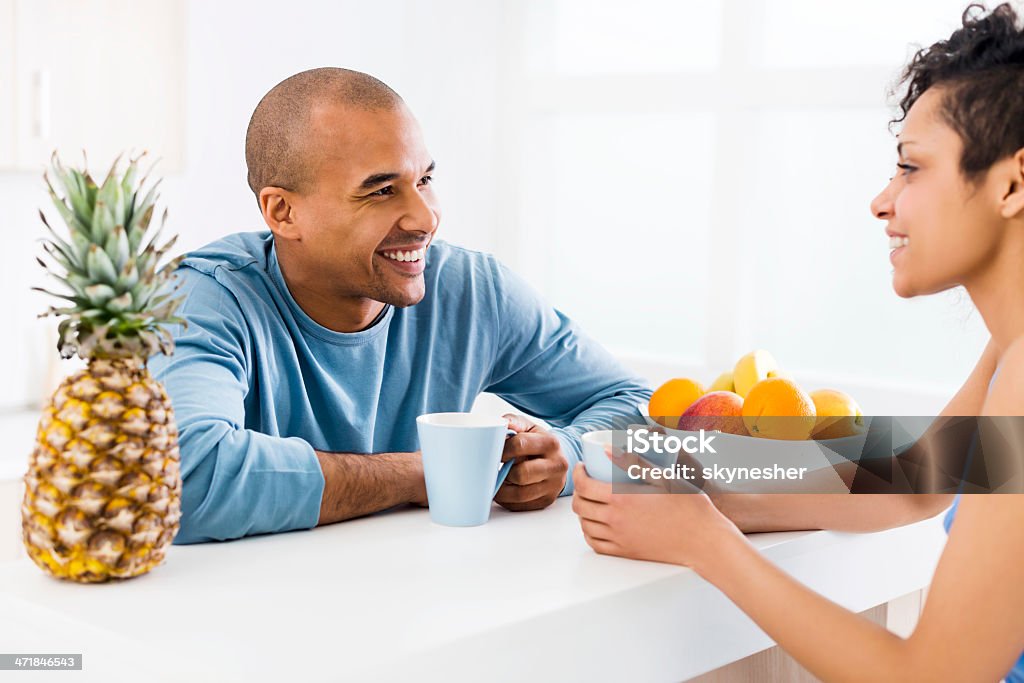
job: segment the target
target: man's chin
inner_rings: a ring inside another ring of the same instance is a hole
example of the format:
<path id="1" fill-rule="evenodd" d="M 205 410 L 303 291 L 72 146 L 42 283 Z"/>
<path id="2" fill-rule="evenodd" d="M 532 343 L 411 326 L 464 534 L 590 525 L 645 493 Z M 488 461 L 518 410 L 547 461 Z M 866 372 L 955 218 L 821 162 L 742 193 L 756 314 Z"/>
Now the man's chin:
<path id="1" fill-rule="evenodd" d="M 406 308 L 418 304 L 425 297 L 425 291 L 422 287 L 411 290 L 389 292 L 386 298 L 380 300 L 397 308 Z"/>
<path id="2" fill-rule="evenodd" d="M 395 301 L 392 305 L 396 308 L 404 308 L 413 306 L 419 303 L 423 299 L 423 295 L 420 295 L 419 297 L 401 300 L 402 301 Z"/>

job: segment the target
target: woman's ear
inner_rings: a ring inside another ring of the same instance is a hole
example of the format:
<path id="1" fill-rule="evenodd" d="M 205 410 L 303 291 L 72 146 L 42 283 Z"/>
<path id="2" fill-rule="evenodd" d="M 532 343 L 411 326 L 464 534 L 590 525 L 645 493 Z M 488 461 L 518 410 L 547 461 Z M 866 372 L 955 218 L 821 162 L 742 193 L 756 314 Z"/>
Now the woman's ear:
<path id="1" fill-rule="evenodd" d="M 259 194 L 259 203 L 265 223 L 276 237 L 294 240 L 301 239 L 295 221 L 294 193 L 279 187 L 264 187 Z"/>
<path id="2" fill-rule="evenodd" d="M 1024 149 L 1020 149 L 1009 160 L 1010 185 L 1001 202 L 1001 214 L 1004 219 L 1024 218 Z"/>

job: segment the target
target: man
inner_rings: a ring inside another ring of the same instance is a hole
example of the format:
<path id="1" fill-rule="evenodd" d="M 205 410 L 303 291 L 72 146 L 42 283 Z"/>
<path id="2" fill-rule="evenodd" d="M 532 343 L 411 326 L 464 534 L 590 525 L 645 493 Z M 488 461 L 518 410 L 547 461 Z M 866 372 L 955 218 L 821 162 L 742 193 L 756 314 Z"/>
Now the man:
<path id="1" fill-rule="evenodd" d="M 245 138 L 248 179 L 270 232 L 232 235 L 189 255 L 179 272 L 186 298 L 180 310 L 189 325 L 176 331 L 177 350 L 173 358 L 153 357 L 151 366 L 172 397 L 181 436 L 184 512 L 177 544 L 313 527 L 409 503 L 427 504 L 414 418 L 423 413 L 469 410 L 480 392 L 489 391 L 556 426 L 550 433 L 520 417 L 509 416 L 515 435 L 506 442 L 502 459 L 516 462 L 494 500 L 510 510 L 539 510 L 573 489 L 568 464 L 580 461 L 580 435 L 610 425 L 615 417 L 638 416 L 637 405 L 651 393 L 563 315 L 545 304 L 525 283 L 490 256 L 435 240 L 441 212 L 431 186 L 434 167 L 414 118 L 398 95 L 374 77 L 345 69 L 325 68 L 300 73 L 275 86 L 256 107 Z"/>

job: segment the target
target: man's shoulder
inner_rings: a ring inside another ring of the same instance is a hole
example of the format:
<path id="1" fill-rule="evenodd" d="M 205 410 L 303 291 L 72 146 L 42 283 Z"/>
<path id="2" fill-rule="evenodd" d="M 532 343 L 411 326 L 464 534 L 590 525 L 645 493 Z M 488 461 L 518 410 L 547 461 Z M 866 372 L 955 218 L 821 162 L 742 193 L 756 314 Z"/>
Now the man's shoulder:
<path id="1" fill-rule="evenodd" d="M 427 260 L 427 275 L 436 279 L 438 283 L 448 286 L 457 285 L 456 290 L 474 289 L 483 286 L 492 287 L 500 264 L 497 258 L 492 254 L 449 243 L 442 240 L 434 240 L 429 248 Z"/>
<path id="2" fill-rule="evenodd" d="M 185 299 L 181 311 L 186 312 L 213 308 L 225 314 L 232 310 L 242 310 L 242 300 L 251 302 L 256 298 L 264 298 L 261 293 L 254 298 L 253 293 L 265 292 L 269 286 L 265 283 L 268 255 L 271 244 L 271 232 L 265 231 L 232 234 L 187 253 L 176 272 Z"/>
<path id="3" fill-rule="evenodd" d="M 268 230 L 257 232 L 242 232 L 228 235 L 187 254 L 181 265 L 213 277 L 218 270 L 238 271 L 255 264 L 260 270 L 265 270 L 269 253 L 272 243 L 272 235 Z"/>
<path id="4" fill-rule="evenodd" d="M 447 267 L 462 268 L 472 267 L 483 263 L 488 266 L 496 261 L 495 257 L 488 253 L 453 244 L 441 239 L 434 239 L 430 245 L 428 254 L 433 257 L 433 263 Z M 428 268 L 431 262 L 428 258 Z"/>
<path id="5" fill-rule="evenodd" d="M 535 291 L 525 280 L 492 254 L 435 240 L 430 249 L 438 249 L 432 254 L 428 252 L 428 272 L 432 272 L 432 283 L 428 283 L 428 287 L 436 287 L 441 298 L 470 298 L 489 301 L 493 306 L 506 307 L 511 303 L 517 302 L 533 308 L 543 304 Z"/>

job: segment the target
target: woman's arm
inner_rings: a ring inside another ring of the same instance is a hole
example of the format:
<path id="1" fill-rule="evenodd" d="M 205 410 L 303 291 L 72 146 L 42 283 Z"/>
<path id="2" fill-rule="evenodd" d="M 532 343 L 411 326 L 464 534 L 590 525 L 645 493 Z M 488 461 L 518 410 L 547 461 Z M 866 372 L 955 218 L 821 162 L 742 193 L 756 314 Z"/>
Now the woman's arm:
<path id="1" fill-rule="evenodd" d="M 745 533 L 776 531 L 825 529 L 852 532 L 871 532 L 902 526 L 935 516 L 950 506 L 953 494 L 711 494 L 711 499 L 717 507 Z"/>
<path id="2" fill-rule="evenodd" d="M 945 680 L 956 681 L 995 681 L 1004 676 L 1024 650 L 1024 587 L 1019 570 L 1024 558 L 1024 501 L 1020 495 L 967 496 L 962 500 L 951 535 L 936 572 L 923 615 L 914 633 L 906 640 L 816 594 L 771 564 L 745 538 L 733 536 L 694 556 L 694 569 L 724 592 L 772 638 L 810 672 L 825 681 Z"/>
<path id="3" fill-rule="evenodd" d="M 915 633 L 905 640 L 815 593 L 767 561 L 703 493 L 612 495 L 612 485 L 589 478 L 581 464 L 577 466 L 573 505 L 588 544 L 599 553 L 689 566 L 718 588 L 811 673 L 825 681 L 902 681 L 907 680 L 994 681 L 1005 675 L 1024 648 L 1024 581 L 1020 581 L 1020 567 L 1024 561 L 1024 496 L 995 494 L 964 497 L 930 590 L 928 602 Z"/>
<path id="4" fill-rule="evenodd" d="M 724 494 L 711 489 L 706 489 L 715 505 L 744 532 L 820 529 L 862 532 L 880 530 L 904 525 L 934 516 L 952 504 L 952 495 L 942 494 L 863 494 L 841 495 L 815 494 Z M 998 362 L 999 354 L 994 342 L 990 340 L 968 378 L 942 411 L 939 417 L 980 415 L 990 382 Z"/>
<path id="5" fill-rule="evenodd" d="M 1024 560 L 1024 495 L 981 495 L 964 497 L 932 583 L 929 598 L 915 632 L 906 640 L 818 595 L 767 561 L 703 493 L 612 495 L 611 485 L 588 478 L 580 465 L 572 509 L 578 514 L 586 540 L 598 553 L 688 565 L 721 590 L 783 648 L 814 675 L 826 681 L 909 680 L 994 681 L 1004 676 L 1024 650 L 1024 583 L 1019 572 Z M 1024 341 L 1018 349 L 1004 356 L 1001 377 L 994 383 L 984 413 L 1024 415 L 1024 395 L 1011 380 L 1024 376 Z"/>

